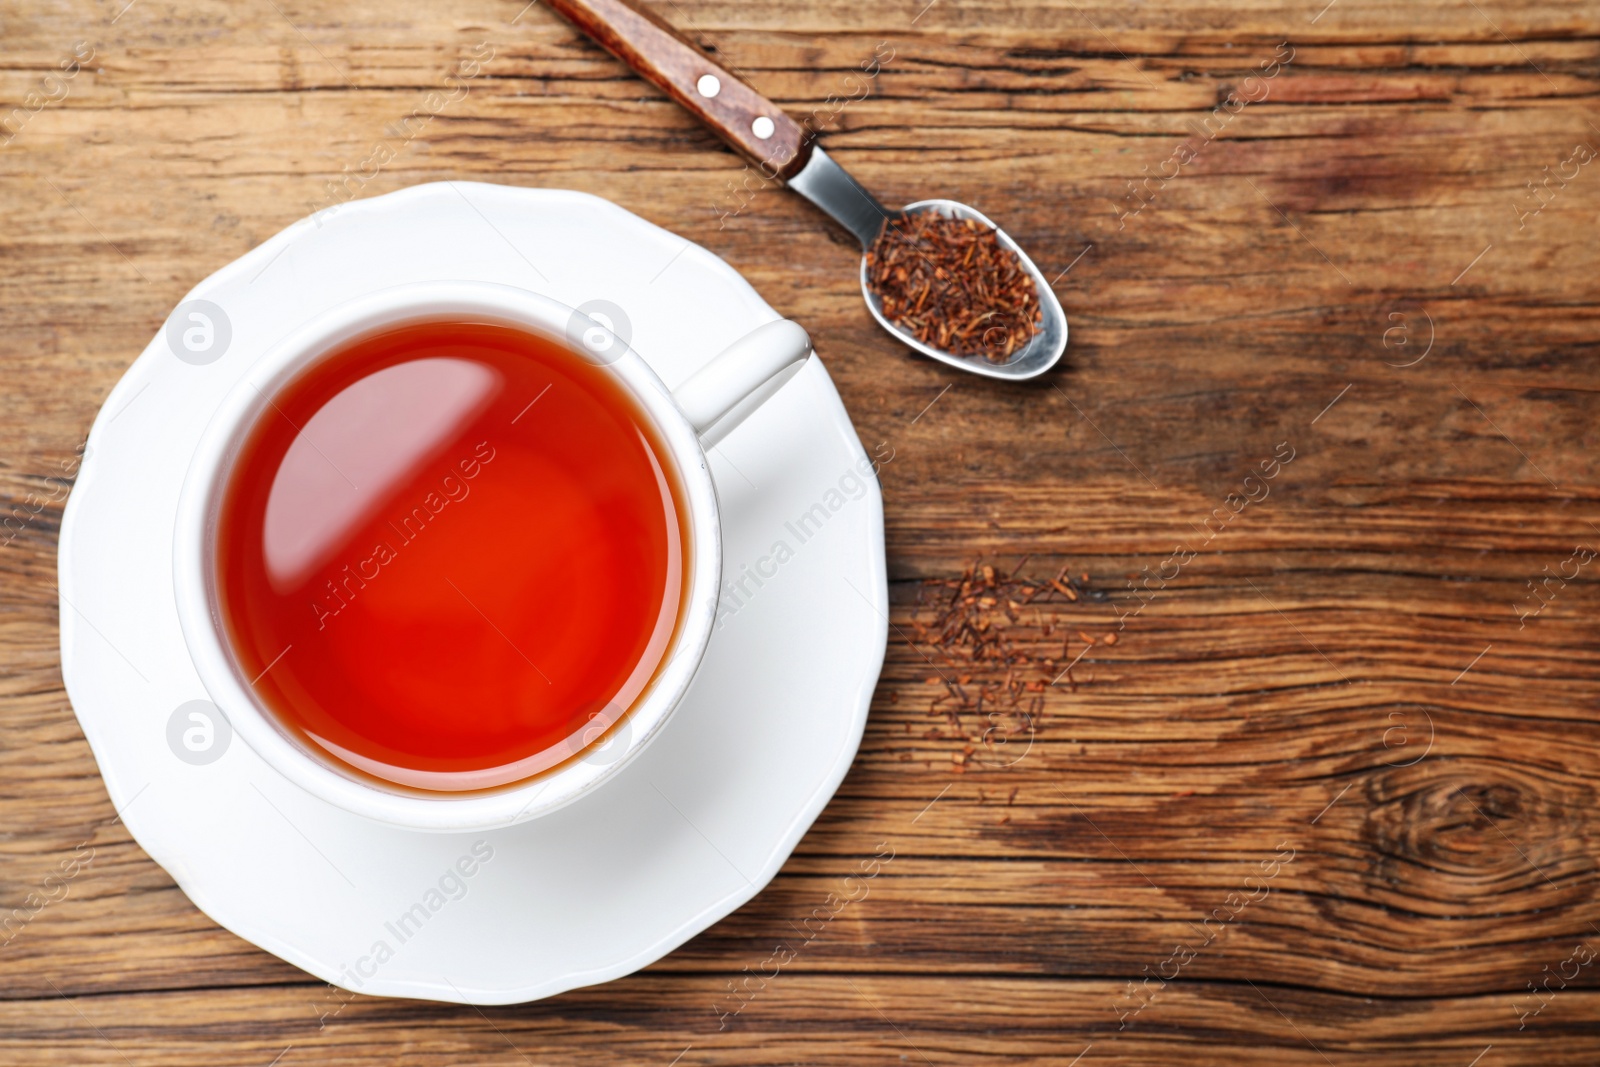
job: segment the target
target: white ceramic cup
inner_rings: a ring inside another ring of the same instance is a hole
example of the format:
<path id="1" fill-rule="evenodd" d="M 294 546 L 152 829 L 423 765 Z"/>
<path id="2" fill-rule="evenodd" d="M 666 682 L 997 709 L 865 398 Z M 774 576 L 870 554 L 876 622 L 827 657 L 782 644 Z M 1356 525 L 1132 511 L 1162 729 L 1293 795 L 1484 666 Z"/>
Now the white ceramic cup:
<path id="1" fill-rule="evenodd" d="M 174 539 L 174 590 L 183 637 L 205 690 L 251 749 L 286 778 L 323 800 L 384 823 L 428 831 L 465 831 L 505 825 L 548 813 L 578 798 L 615 774 L 656 736 L 685 693 L 701 661 L 715 618 L 722 558 L 718 505 L 705 452 L 799 371 L 811 353 L 810 339 L 801 327 L 787 319 L 766 323 L 723 351 L 675 390 L 669 390 L 649 366 L 608 327 L 544 296 L 507 286 L 467 282 L 414 284 L 383 290 L 332 309 L 292 333 L 253 364 L 214 413 L 193 456 L 180 497 Z M 637 401 L 668 448 L 684 493 L 690 537 L 684 553 L 688 593 L 675 640 L 652 682 L 616 723 L 598 723 L 569 760 L 534 777 L 492 790 L 457 794 L 392 787 L 353 772 L 294 736 L 266 709 L 238 667 L 224 631 L 218 597 L 214 550 L 220 501 L 239 448 L 273 397 L 290 381 L 354 339 L 409 323 L 461 320 L 497 324 L 544 336 L 609 369 Z"/>

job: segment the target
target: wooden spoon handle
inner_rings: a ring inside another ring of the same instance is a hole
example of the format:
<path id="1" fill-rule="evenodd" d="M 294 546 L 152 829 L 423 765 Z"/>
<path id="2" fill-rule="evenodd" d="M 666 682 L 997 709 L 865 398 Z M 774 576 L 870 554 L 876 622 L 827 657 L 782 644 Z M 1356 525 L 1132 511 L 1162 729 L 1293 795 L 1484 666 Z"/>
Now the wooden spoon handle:
<path id="1" fill-rule="evenodd" d="M 804 129 L 766 98 L 711 59 L 669 25 L 630 0 L 547 0 L 547 4 L 649 81 L 657 85 L 770 178 L 787 179 L 802 169 L 811 155 L 811 143 Z"/>

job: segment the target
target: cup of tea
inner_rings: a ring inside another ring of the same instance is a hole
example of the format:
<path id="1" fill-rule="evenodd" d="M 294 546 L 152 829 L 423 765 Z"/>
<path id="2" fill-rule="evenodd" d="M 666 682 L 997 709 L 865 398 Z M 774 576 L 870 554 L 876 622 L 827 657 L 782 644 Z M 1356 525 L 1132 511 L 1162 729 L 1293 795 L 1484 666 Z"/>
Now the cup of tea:
<path id="1" fill-rule="evenodd" d="M 659 732 L 690 685 L 713 629 L 721 569 L 720 513 L 705 451 L 777 391 L 811 355 L 806 331 L 785 319 L 761 325 L 672 391 L 607 323 L 530 292 L 491 283 L 428 283 L 391 288 L 337 307 L 297 330 L 258 360 L 222 401 L 195 451 L 181 492 L 174 541 L 174 586 L 182 632 L 203 686 L 248 746 L 288 779 L 329 803 L 382 822 L 420 830 L 459 831 L 503 825 L 553 811 L 597 787 L 635 757 Z"/>

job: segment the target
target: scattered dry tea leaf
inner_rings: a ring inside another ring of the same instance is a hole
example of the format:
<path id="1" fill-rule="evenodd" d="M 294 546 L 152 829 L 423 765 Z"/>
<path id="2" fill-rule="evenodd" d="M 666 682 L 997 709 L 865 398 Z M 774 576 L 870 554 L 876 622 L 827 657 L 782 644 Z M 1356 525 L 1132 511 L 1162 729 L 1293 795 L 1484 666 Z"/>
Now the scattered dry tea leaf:
<path id="1" fill-rule="evenodd" d="M 1004 743 L 1032 736 L 1040 724 L 1047 690 L 1058 674 L 1053 656 L 1041 656 L 1047 613 L 1067 606 L 1066 589 L 1078 593 L 1064 569 L 1052 580 L 1019 578 L 1025 560 L 1010 571 L 980 562 L 967 567 L 958 579 L 924 581 L 912 625 L 915 643 L 927 648 L 930 661 L 944 671 L 944 690 L 930 700 L 927 714 L 944 718 L 943 728 L 928 732 L 927 739 L 965 740 L 964 750 L 951 762 L 958 771 L 973 764 L 1001 766 L 995 759 L 1013 760 L 1027 745 L 1004 750 Z M 1075 685 L 1069 675 L 1063 685 Z"/>

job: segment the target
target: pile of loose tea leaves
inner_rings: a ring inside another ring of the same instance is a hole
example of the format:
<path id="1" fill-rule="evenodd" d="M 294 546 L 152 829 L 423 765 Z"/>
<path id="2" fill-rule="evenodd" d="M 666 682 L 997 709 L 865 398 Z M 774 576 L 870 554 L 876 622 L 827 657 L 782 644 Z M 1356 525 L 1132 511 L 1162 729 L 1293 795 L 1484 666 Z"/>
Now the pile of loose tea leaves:
<path id="1" fill-rule="evenodd" d="M 884 317 L 925 344 L 958 355 L 982 355 L 994 363 L 1004 363 L 1035 335 L 1043 318 L 1035 283 L 1015 252 L 1001 245 L 997 233 L 974 220 L 951 218 L 929 211 L 899 216 L 888 223 L 866 254 L 868 289 L 880 300 Z"/>
<path id="2" fill-rule="evenodd" d="M 950 738 L 965 742 L 951 757 L 957 771 L 965 770 L 970 761 L 993 767 L 1009 766 L 1024 757 L 1042 720 L 1045 690 L 1058 681 L 1075 688 L 1070 661 L 1071 635 L 1054 638 L 1059 613 L 1025 609 L 1052 601 L 1077 603 L 1087 590 L 1063 568 L 1053 579 L 1017 578 L 1026 559 L 1008 573 L 981 562 L 970 565 L 959 578 L 924 582 L 923 600 L 912 620 L 913 638 L 939 672 L 926 681 L 941 689 L 930 701 L 928 714 L 945 720 L 923 736 L 929 739 Z M 1096 643 L 1094 637 L 1080 632 L 1077 637 L 1088 646 Z M 1101 637 L 1100 644 L 1115 644 L 1115 633 Z"/>

